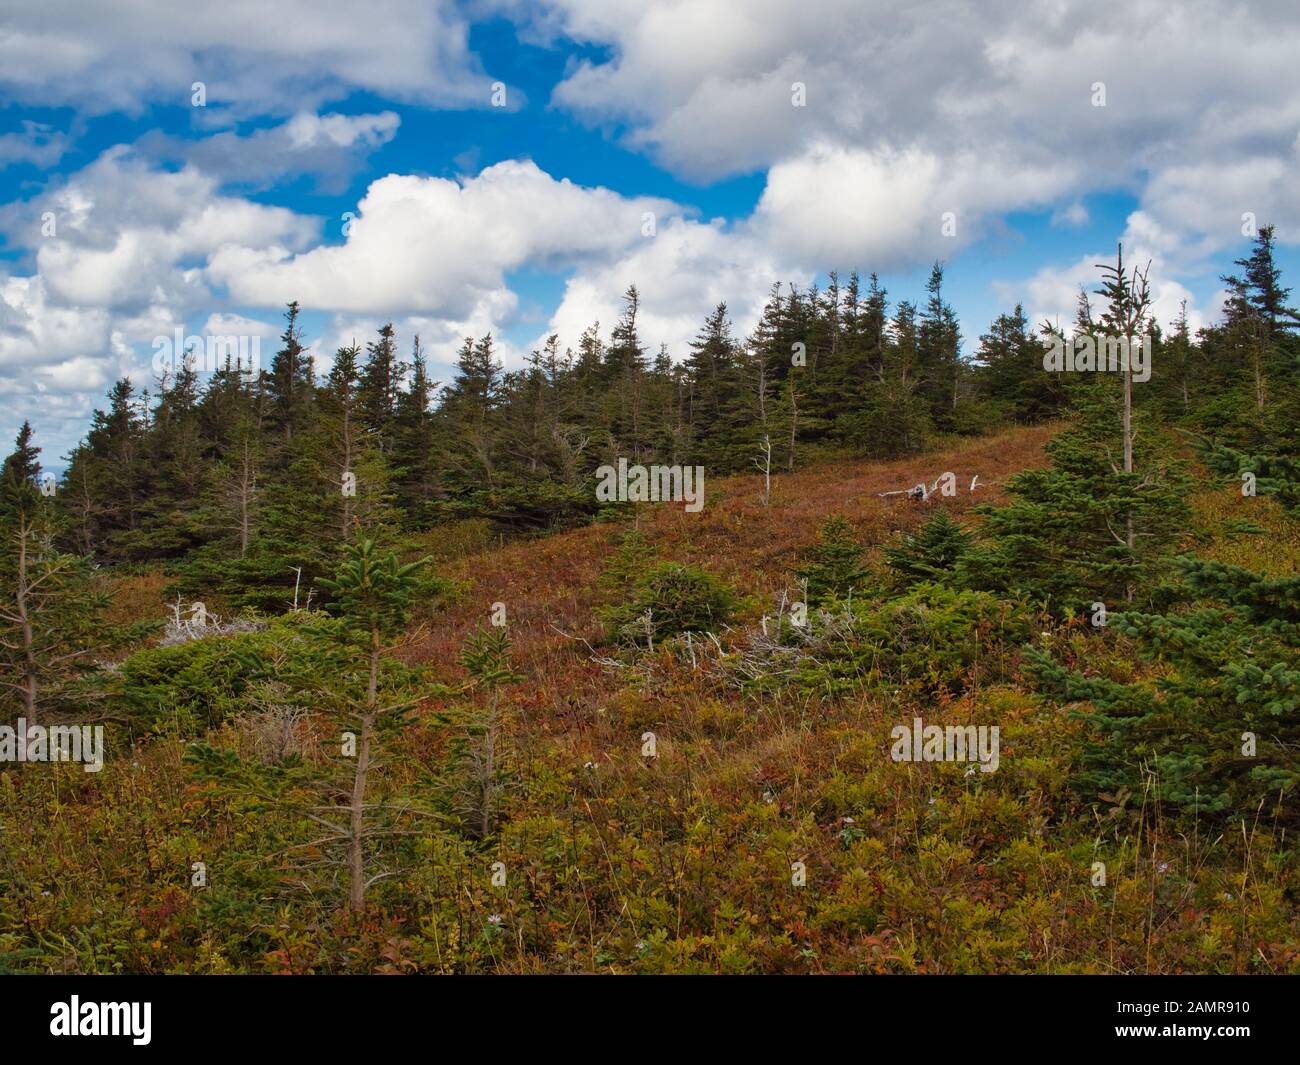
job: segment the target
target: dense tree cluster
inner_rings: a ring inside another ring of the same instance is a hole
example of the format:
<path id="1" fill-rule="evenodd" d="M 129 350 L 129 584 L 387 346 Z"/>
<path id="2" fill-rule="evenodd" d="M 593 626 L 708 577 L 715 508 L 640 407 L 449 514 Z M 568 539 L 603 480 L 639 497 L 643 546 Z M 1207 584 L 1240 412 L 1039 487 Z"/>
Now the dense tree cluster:
<path id="1" fill-rule="evenodd" d="M 389 549 L 458 518 L 486 519 L 504 534 L 541 531 L 585 522 L 602 507 L 593 488 L 596 467 L 617 462 L 703 465 L 712 475 L 761 468 L 775 474 L 829 452 L 889 458 L 923 450 L 942 434 L 975 433 L 1006 421 L 1028 422 L 1070 413 L 1074 426 L 1051 445 L 1053 467 L 1022 473 L 1011 485 L 1012 503 L 987 513 L 979 545 L 967 552 L 951 530 L 939 530 L 963 556 L 946 561 L 972 587 L 1027 595 L 1058 613 L 1079 611 L 1091 600 L 1132 602 L 1153 588 L 1182 529 L 1184 481 L 1169 428 L 1189 430 L 1213 471 L 1234 478 L 1249 473 L 1258 490 L 1291 507 L 1297 497 L 1298 317 L 1274 260 L 1272 227 L 1265 227 L 1225 283 L 1230 294 L 1223 320 L 1192 335 L 1183 313 L 1167 335 L 1150 315 L 1144 276 L 1117 263 L 1103 269 L 1102 310 L 1081 290 L 1074 334 L 1150 334 L 1152 378 L 1135 387 L 1124 376 L 1045 372 L 1044 345 L 1066 334 L 1055 322 L 1033 327 L 1021 307 L 997 317 L 968 356 L 936 263 L 921 303 L 891 302 L 877 277 L 830 275 L 826 287 L 775 286 L 750 337 L 737 338 L 724 303 L 708 314 L 688 352 L 648 354 L 640 332 L 641 294 L 630 286 L 622 315 L 606 335 L 594 324 L 568 349 L 554 335 L 517 370 L 504 371 L 491 335 L 464 339 L 450 383 L 433 381 L 419 336 L 404 357 L 393 326 L 337 351 L 327 372 L 320 374 L 302 338 L 299 304 L 289 304 L 280 345 L 269 367 L 254 369 L 229 359 L 202 382 L 192 360 L 183 360 L 149 392 L 119 380 L 69 459 L 60 485 L 41 484 L 39 453 L 26 424 L 3 470 L 4 594 L 11 685 L 32 708 L 44 672 L 63 676 L 95 644 L 85 619 L 94 563 L 162 568 L 186 598 L 275 613 L 330 597 L 328 578 L 362 534 Z M 807 575 L 814 600 L 838 585 L 814 566 Z M 42 651 L 43 632 L 56 620 L 64 638 Z"/>

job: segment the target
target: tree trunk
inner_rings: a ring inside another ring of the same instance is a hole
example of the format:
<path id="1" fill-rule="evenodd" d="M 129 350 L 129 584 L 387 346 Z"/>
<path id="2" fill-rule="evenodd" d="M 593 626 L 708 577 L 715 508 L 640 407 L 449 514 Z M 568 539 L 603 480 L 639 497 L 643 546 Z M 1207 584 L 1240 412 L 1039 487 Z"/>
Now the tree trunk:
<path id="1" fill-rule="evenodd" d="M 343 428 L 343 442 L 344 446 L 343 463 L 343 476 L 351 472 L 352 452 L 351 421 L 351 410 L 345 406 Z M 342 515 L 341 538 L 344 543 L 349 541 L 352 515 L 352 508 L 351 497 L 344 491 L 342 498 Z"/>
<path id="2" fill-rule="evenodd" d="M 30 589 L 28 574 L 28 545 L 30 529 L 25 514 L 20 517 L 19 530 L 19 548 L 17 566 L 16 609 L 20 624 L 23 650 L 23 670 L 22 701 L 27 727 L 38 724 L 38 666 L 34 649 L 34 635 L 28 608 Z"/>
<path id="3" fill-rule="evenodd" d="M 249 444 L 246 438 L 244 448 L 240 492 L 240 555 L 241 559 L 246 557 L 250 536 L 250 497 L 255 481 L 255 476 L 252 472 Z"/>
<path id="4" fill-rule="evenodd" d="M 350 805 L 348 861 L 350 880 L 350 907 L 357 912 L 363 910 L 365 889 L 363 839 L 364 817 L 364 799 L 377 707 L 377 690 L 380 642 L 378 629 L 372 629 L 369 676 L 365 711 L 361 718 L 361 732 Z"/>
<path id="5" fill-rule="evenodd" d="M 1124 373 L 1123 445 L 1124 449 L 1123 460 L 1125 473 L 1130 475 L 1133 471 L 1132 393 L 1131 352 Z M 1126 516 L 1126 542 L 1131 555 L 1135 552 L 1136 534 L 1131 507 Z M 1132 603 L 1135 593 L 1134 587 L 1131 583 L 1126 586 L 1126 600 Z"/>
<path id="6" fill-rule="evenodd" d="M 482 768 L 480 839 L 486 839 L 491 830 L 494 797 L 495 751 L 497 738 L 498 714 L 497 695 L 494 690 L 489 714 L 489 719 L 485 739 L 484 760 Z"/>
<path id="7" fill-rule="evenodd" d="M 1266 384 L 1258 324 L 1252 328 L 1253 342 L 1253 365 L 1256 403 L 1257 411 L 1263 412 L 1266 400 Z"/>
<path id="8" fill-rule="evenodd" d="M 788 470 L 793 472 L 795 464 L 795 457 L 797 426 L 797 396 L 793 378 L 791 376 L 790 381 L 791 423 L 788 466 Z"/>

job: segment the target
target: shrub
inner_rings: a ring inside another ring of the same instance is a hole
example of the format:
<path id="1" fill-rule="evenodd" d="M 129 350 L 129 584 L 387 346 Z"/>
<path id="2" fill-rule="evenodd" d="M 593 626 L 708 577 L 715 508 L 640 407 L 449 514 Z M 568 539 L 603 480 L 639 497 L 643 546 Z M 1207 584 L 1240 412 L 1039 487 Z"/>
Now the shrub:
<path id="1" fill-rule="evenodd" d="M 313 641 L 307 638 L 316 626 L 333 624 L 317 615 L 288 615 L 254 631 L 204 637 L 169 646 L 146 648 L 130 656 L 105 679 L 109 708 L 125 717 L 130 725 L 149 729 L 168 721 L 187 731 L 216 726 L 237 713 L 257 709 L 255 693 L 260 685 L 273 680 L 284 681 L 297 671 L 311 670 Z"/>
<path id="2" fill-rule="evenodd" d="M 1001 679 L 1013 669 L 1012 650 L 1029 638 L 1031 615 L 1023 603 L 1003 601 L 988 593 L 954 589 L 934 584 L 921 584 L 900 598 L 886 601 L 859 600 L 835 609 L 810 613 L 806 627 L 783 626 L 781 636 L 790 643 L 759 642 L 763 649 L 742 656 L 742 669 L 762 686 L 792 682 L 799 687 L 831 695 L 846 694 L 878 687 L 912 687 L 923 693 L 961 692 L 972 678 Z"/>
<path id="3" fill-rule="evenodd" d="M 633 584 L 626 602 L 600 611 L 608 638 L 616 642 L 634 646 L 644 643 L 652 649 L 654 642 L 687 632 L 715 632 L 731 618 L 736 608 L 736 601 L 733 591 L 715 576 L 697 567 L 670 563 L 659 563 Z"/>
<path id="4" fill-rule="evenodd" d="M 794 572 L 805 584 L 809 604 L 818 604 L 832 598 L 848 597 L 863 585 L 869 573 L 863 564 L 863 547 L 853 534 L 850 524 L 841 516 L 835 515 L 826 520 L 819 532 L 819 542 L 806 552 L 806 563 Z"/>
<path id="5" fill-rule="evenodd" d="M 1125 613 L 1112 617 L 1109 628 L 1136 641 L 1139 654 L 1157 675 L 1128 683 L 1082 674 L 1036 651 L 1029 654 L 1030 669 L 1042 692 L 1061 701 L 1092 704 L 1085 718 L 1092 731 L 1075 782 L 1083 796 L 1093 798 L 1103 791 L 1141 793 L 1149 783 L 1157 800 L 1189 813 L 1252 820 L 1260 809 L 1283 811 L 1283 821 L 1294 822 L 1294 798 L 1300 780 L 1300 620 L 1300 578 L 1270 578 L 1233 566 L 1199 560 L 1181 561 L 1185 598 L 1197 601 L 1195 609 L 1180 608 L 1167 614 Z M 1244 741 L 1254 736 L 1255 749 Z"/>
<path id="6" fill-rule="evenodd" d="M 903 533 L 895 544 L 886 546 L 883 550 L 887 565 L 899 586 L 905 588 L 921 583 L 949 583 L 959 562 L 968 552 L 973 541 L 972 535 L 968 533 L 944 511 L 939 511 L 916 533 Z"/>

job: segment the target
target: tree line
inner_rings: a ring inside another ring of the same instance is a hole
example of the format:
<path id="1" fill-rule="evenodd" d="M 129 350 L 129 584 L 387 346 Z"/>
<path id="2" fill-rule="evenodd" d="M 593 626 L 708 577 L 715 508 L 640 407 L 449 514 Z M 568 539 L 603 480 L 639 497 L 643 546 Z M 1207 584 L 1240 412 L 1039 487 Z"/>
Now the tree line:
<path id="1" fill-rule="evenodd" d="M 586 522 L 599 510 L 592 482 L 597 467 L 618 462 L 704 465 L 712 475 L 763 468 L 774 473 L 829 453 L 891 458 L 922 451 L 942 435 L 979 433 L 1006 421 L 1031 422 L 1060 416 L 1087 383 L 1073 375 L 1043 372 L 1043 343 L 1065 332 L 1060 323 L 1030 323 L 1021 305 L 997 317 L 965 356 L 961 326 L 943 291 L 944 267 L 934 264 L 922 302 L 892 301 L 877 276 L 830 274 L 826 287 L 774 285 L 753 333 L 738 339 L 725 302 L 709 313 L 682 359 L 662 348 L 651 357 L 641 336 L 641 297 L 635 285 L 626 290 L 623 313 L 606 336 L 595 323 L 569 348 L 554 334 L 516 370 L 504 371 L 491 334 L 464 338 L 450 383 L 434 381 L 418 335 L 405 354 L 391 323 L 365 344 L 339 348 L 327 373 L 319 374 L 303 338 L 299 304 L 288 305 L 284 332 L 269 368 L 253 369 L 228 360 L 204 381 L 185 358 L 144 391 L 125 378 L 114 384 L 45 508 L 53 542 L 62 551 L 104 564 L 165 566 L 189 593 L 220 594 L 231 605 L 279 611 L 334 570 L 341 549 L 363 528 L 381 544 L 462 518 L 481 518 L 503 533 L 537 532 Z M 1137 389 L 1138 412 L 1206 433 L 1238 453 L 1291 451 L 1295 445 L 1295 316 L 1274 259 L 1272 227 L 1265 227 L 1226 283 L 1230 296 L 1222 321 L 1192 334 L 1184 311 L 1166 332 L 1146 315 L 1153 342 L 1153 377 Z M 8 482 L 36 484 L 41 465 L 27 425 L 5 467 Z M 1091 294 L 1081 290 L 1074 331 L 1095 333 L 1123 327 L 1114 315 L 1095 315 Z"/>

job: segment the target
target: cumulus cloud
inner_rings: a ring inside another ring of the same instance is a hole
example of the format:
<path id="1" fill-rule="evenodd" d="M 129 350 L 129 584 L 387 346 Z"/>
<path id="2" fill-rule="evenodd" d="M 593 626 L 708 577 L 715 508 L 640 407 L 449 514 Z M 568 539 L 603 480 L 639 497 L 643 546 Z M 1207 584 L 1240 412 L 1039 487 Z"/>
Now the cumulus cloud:
<path id="1" fill-rule="evenodd" d="M 46 105 L 71 105 L 86 113 L 136 112 L 152 103 L 190 104 L 190 85 L 199 80 L 208 88 L 208 105 L 227 105 L 241 113 L 289 113 L 361 90 L 436 107 L 487 107 L 491 82 L 469 48 L 469 27 L 451 0 L 373 0 L 363 5 L 341 0 L 286 0 L 269 8 L 258 0 L 229 0 L 220 4 L 170 4 L 163 0 L 136 3 L 10 5 L 0 32 L 0 86 L 11 97 Z"/>
<path id="2" fill-rule="evenodd" d="M 1198 307 L 1196 297 L 1178 278 L 1176 265 L 1171 264 L 1170 253 L 1178 254 L 1184 250 L 1145 213 L 1133 212 L 1119 241 L 1123 247 L 1126 274 L 1131 274 L 1133 267 L 1146 272 L 1150 292 L 1152 317 L 1167 331 L 1185 307 L 1190 328 L 1193 332 L 1218 317 L 1223 301 L 1216 295 L 1206 307 Z M 1086 254 L 1069 264 L 1045 266 L 1029 278 L 1013 282 L 999 281 L 993 286 L 1004 303 L 1022 302 L 1034 328 L 1046 321 L 1069 329 L 1074 321 L 1081 289 L 1087 290 L 1095 319 L 1105 311 L 1106 301 L 1096 293 L 1102 279 L 1100 264 L 1115 263 L 1116 247 L 1110 247 Z"/>
<path id="3" fill-rule="evenodd" d="M 1050 164 L 1003 173 L 997 159 L 973 153 L 945 157 L 919 149 L 866 151 L 819 143 L 793 158 L 773 166 L 753 220 L 754 229 L 765 234 L 774 247 L 808 265 L 850 267 L 868 263 L 874 269 L 892 269 L 951 254 L 981 234 L 990 213 L 1021 206 L 1046 204 L 1070 183 L 1068 166 Z"/>
<path id="4" fill-rule="evenodd" d="M 204 280 L 203 266 L 226 243 L 299 249 L 318 234 L 318 222 L 292 212 L 220 193 L 217 180 L 189 166 L 175 172 L 156 169 L 125 147 L 109 150 L 83 170 L 52 184 L 32 199 L 0 207 L 0 228 L 10 245 L 26 251 L 26 256 L 0 271 L 0 376 L 14 416 L 37 403 L 47 425 L 54 411 L 79 405 L 83 415 L 115 377 L 131 375 L 144 385 L 149 383 L 148 349 L 155 338 L 186 326 L 186 314 L 212 314 L 211 307 L 225 299 Z M 60 449 L 71 445 L 84 429 L 84 421 L 70 439 L 55 438 Z"/>
<path id="5" fill-rule="evenodd" d="M 47 168 L 56 165 L 70 147 L 72 141 L 67 135 L 55 130 L 51 126 L 29 120 L 22 120 L 22 131 L 0 135 L 0 169 L 19 163 L 29 163 L 38 167 Z"/>
<path id="6" fill-rule="evenodd" d="M 175 173 L 153 169 L 123 146 L 110 150 L 84 170 L 51 187 L 32 200 L 0 207 L 0 229 L 15 246 L 35 247 L 35 268 L 50 296 L 64 305 L 135 309 L 157 301 L 184 308 L 211 297 L 196 266 L 226 244 L 295 248 L 303 246 L 319 229 L 316 222 L 286 210 L 218 193 L 216 180 L 189 166 Z"/>
<path id="7" fill-rule="evenodd" d="M 625 307 L 622 297 L 629 284 L 636 283 L 642 300 L 637 329 L 653 355 L 663 343 L 674 359 L 684 358 L 707 313 L 724 301 L 741 337 L 757 322 L 773 282 L 811 283 L 812 274 L 781 262 L 753 233 L 731 230 L 720 221 L 704 224 L 678 217 L 662 227 L 652 239 L 644 239 L 615 261 L 581 269 L 566 284 L 564 295 L 547 329 L 572 343 L 592 322 L 599 321 L 605 336 Z"/>
<path id="8" fill-rule="evenodd" d="M 6 377 L 30 379 L 44 370 L 104 349 L 108 340 L 111 318 L 104 309 L 61 306 L 51 301 L 44 280 L 39 276 L 0 277 L 0 369 Z"/>
<path id="9" fill-rule="evenodd" d="M 665 218 L 682 210 L 665 199 L 623 196 L 603 188 L 588 188 L 549 176 L 528 160 L 512 160 L 486 168 L 476 177 L 457 180 L 391 174 L 372 183 L 348 225 L 343 244 L 322 245 L 294 256 L 283 246 L 257 248 L 245 242 L 224 247 L 213 254 L 205 276 L 227 286 L 236 302 L 265 305 L 297 298 L 310 305 L 345 311 L 377 313 L 422 313 L 461 319 L 485 301 L 506 299 L 505 273 L 526 264 L 559 268 L 578 260 L 613 255 L 640 240 L 646 214 Z"/>
<path id="10" fill-rule="evenodd" d="M 942 211 L 964 209 L 968 234 L 999 211 L 1042 207 L 1100 190 L 1131 191 L 1156 220 L 1220 249 L 1237 241 L 1242 211 L 1279 222 L 1281 239 L 1300 240 L 1300 203 L 1293 175 L 1300 116 L 1300 8 L 1281 2 L 1246 7 L 1215 0 L 1172 6 L 1156 0 L 1001 0 L 981 5 L 924 4 L 902 10 L 882 0 L 826 0 L 815 12 L 775 0 L 647 4 L 626 0 L 548 0 L 543 5 L 503 4 L 541 40 L 565 36 L 604 48 L 599 58 L 579 62 L 553 93 L 553 102 L 594 124 L 606 124 L 680 174 L 701 181 L 770 167 L 765 204 L 783 241 L 838 259 L 851 233 L 897 257 L 903 244 L 919 244 L 916 262 L 932 254 L 933 219 Z M 849 218 L 845 233 L 823 219 L 843 207 Z M 806 107 L 792 106 L 792 83 L 806 86 Z M 825 180 L 826 204 L 818 203 L 817 179 Z"/>
<path id="11" fill-rule="evenodd" d="M 319 192 L 340 193 L 364 164 L 368 155 L 393 139 L 401 122 L 396 112 L 386 111 L 374 114 L 349 115 L 300 112 L 285 122 L 241 135 L 231 130 L 198 139 L 171 137 L 154 130 L 135 145 L 140 154 L 155 161 L 188 162 L 208 176 L 218 179 L 224 187 L 258 190 L 270 187 L 283 177 L 304 174 L 314 175 Z"/>
<path id="12" fill-rule="evenodd" d="M 38 5 L 9 5 L 0 32 L 0 86 L 10 98 L 47 105 L 70 105 L 88 113 L 137 112 L 153 102 L 189 106 L 192 82 L 205 82 L 209 105 L 228 105 L 243 113 L 291 113 L 360 90 L 432 106 L 488 106 L 491 82 L 468 47 L 468 25 L 452 0 L 371 0 L 363 5 L 342 0 L 284 0 L 270 9 L 259 0 L 228 0 L 219 4 L 175 4 L 160 0 L 96 6 L 91 23 L 84 5 L 66 0 L 48 0 Z M 275 25 L 256 32 L 269 18 Z"/>

